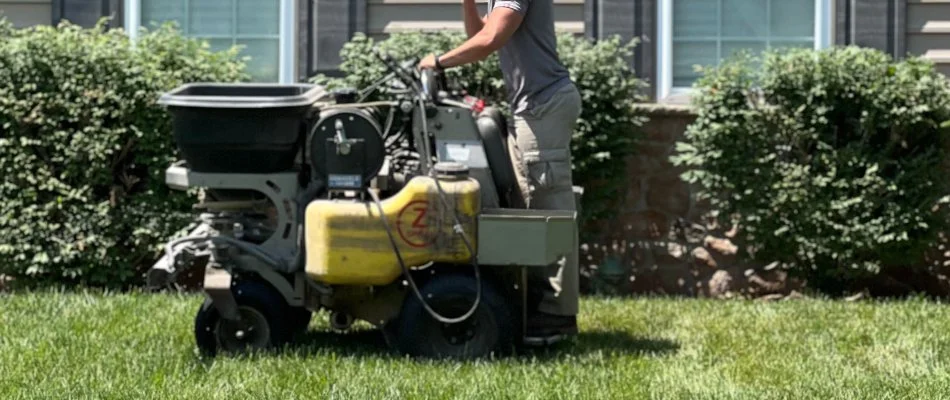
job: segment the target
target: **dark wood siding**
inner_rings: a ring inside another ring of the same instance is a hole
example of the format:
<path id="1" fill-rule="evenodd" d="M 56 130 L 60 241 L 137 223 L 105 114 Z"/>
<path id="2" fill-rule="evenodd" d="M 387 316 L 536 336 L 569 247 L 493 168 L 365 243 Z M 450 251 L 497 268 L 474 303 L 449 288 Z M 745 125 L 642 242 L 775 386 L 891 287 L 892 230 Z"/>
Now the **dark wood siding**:
<path id="1" fill-rule="evenodd" d="M 950 0 L 907 0 L 906 22 L 905 26 L 906 44 L 906 51 L 912 54 L 924 56 L 937 64 L 937 68 L 946 75 L 950 76 Z"/>
<path id="2" fill-rule="evenodd" d="M 0 16 L 5 18 L 16 27 L 24 27 L 49 24 L 51 20 L 52 11 L 51 4 L 51 0 L 0 0 Z"/>
<path id="3" fill-rule="evenodd" d="M 854 45 L 881 50 L 895 56 L 900 56 L 904 54 L 904 44 L 903 36 L 906 4 L 906 0 L 838 0 L 835 9 L 837 14 L 835 30 L 836 34 L 835 43 L 839 45 Z"/>
<path id="4" fill-rule="evenodd" d="M 122 6 L 122 0 L 53 0 L 53 11 L 52 19 L 53 23 L 57 23 L 62 20 L 67 20 L 75 24 L 87 27 L 94 26 L 102 17 L 107 16 L 112 18 L 109 25 L 113 27 L 121 27 L 123 23 Z"/>
<path id="5" fill-rule="evenodd" d="M 311 68 L 310 59 L 310 48 L 311 40 L 314 30 L 312 24 L 310 24 L 310 16 L 313 5 L 313 1 L 309 0 L 297 0 L 296 5 L 296 14 L 297 18 L 296 25 L 296 44 L 295 55 L 297 80 L 304 80 L 309 76 L 309 72 Z"/>
<path id="6" fill-rule="evenodd" d="M 655 82 L 657 77 L 656 64 L 656 58 L 658 42 L 656 37 L 657 27 L 657 14 L 658 0 L 587 0 L 585 20 L 585 32 L 587 36 L 596 39 L 618 36 L 625 41 L 638 38 L 640 42 L 635 49 L 635 53 L 633 59 L 629 61 L 637 76 L 649 83 Z M 647 90 L 644 94 L 652 98 L 654 94 L 654 90 Z"/>
<path id="7" fill-rule="evenodd" d="M 457 0 L 366 0 L 366 33 L 375 38 L 383 38 L 392 33 L 405 32 L 445 30 L 460 31 L 464 29 L 461 2 Z M 555 27 L 558 31 L 575 33 L 580 34 L 584 32 L 584 0 L 554 0 L 554 9 Z M 475 0 L 483 14 L 486 10 L 487 0 Z"/>
<path id="8" fill-rule="evenodd" d="M 366 0 L 313 0 L 310 18 L 314 31 L 309 41 L 309 75 L 324 73 L 330 75 L 337 75 L 340 61 L 339 53 L 345 43 L 357 32 L 365 32 Z"/>

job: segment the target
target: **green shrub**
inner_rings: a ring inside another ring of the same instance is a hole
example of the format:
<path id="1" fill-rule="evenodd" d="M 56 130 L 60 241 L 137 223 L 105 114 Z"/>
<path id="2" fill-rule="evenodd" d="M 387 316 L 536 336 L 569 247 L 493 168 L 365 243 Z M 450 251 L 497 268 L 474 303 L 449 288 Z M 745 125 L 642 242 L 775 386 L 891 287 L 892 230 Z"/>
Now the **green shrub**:
<path id="1" fill-rule="evenodd" d="M 616 203 L 626 191 L 617 190 L 629 182 L 625 172 L 625 157 L 633 151 L 638 128 L 643 122 L 643 117 L 633 111 L 633 104 L 641 99 L 639 92 L 644 85 L 634 74 L 626 60 L 631 54 L 636 42 L 624 43 L 616 38 L 594 42 L 568 34 L 558 36 L 558 51 L 583 97 L 583 111 L 575 133 L 572 145 L 575 184 L 584 186 L 586 191 L 582 203 L 582 219 L 588 223 L 613 216 Z M 447 51 L 465 40 L 464 34 L 453 32 L 396 34 L 378 43 L 364 35 L 356 35 L 341 51 L 343 78 L 315 77 L 315 82 L 333 87 L 365 87 L 387 74 L 386 68 L 374 53 L 375 49 L 383 50 L 399 60 Z M 483 61 L 448 70 L 448 78 L 457 83 L 471 95 L 482 98 L 509 114 L 506 94 L 496 54 Z M 582 229 L 582 235 L 592 233 L 587 229 Z"/>
<path id="2" fill-rule="evenodd" d="M 122 30 L 105 30 L 103 24 L 87 30 L 70 24 L 15 30 L 4 21 L 0 25 L 0 196 L 0 274 L 17 278 L 17 282 L 47 282 L 121 286 L 137 280 L 142 267 L 155 260 L 162 243 L 188 223 L 188 196 L 172 195 L 164 184 L 164 169 L 176 159 L 167 112 L 155 103 L 161 93 L 181 84 L 196 81 L 231 81 L 247 79 L 236 50 L 214 53 L 203 43 L 182 37 L 169 25 L 143 35 L 134 47 Z"/>
<path id="3" fill-rule="evenodd" d="M 946 204 L 948 191 L 946 142 L 950 117 L 950 88 L 945 77 L 936 72 L 931 64 L 918 58 L 896 61 L 876 50 L 849 47 L 818 51 L 810 50 L 772 51 L 759 58 L 737 57 L 706 73 L 696 86 L 700 92 L 695 100 L 699 119 L 691 126 L 672 161 L 693 168 L 683 176 L 701 187 L 724 223 L 737 222 L 751 250 L 745 255 L 765 261 L 776 260 L 811 279 L 811 284 L 823 291 L 846 288 L 848 280 L 871 277 L 883 268 L 908 267 L 920 259 L 923 250 L 934 242 L 936 234 L 948 228 Z"/>

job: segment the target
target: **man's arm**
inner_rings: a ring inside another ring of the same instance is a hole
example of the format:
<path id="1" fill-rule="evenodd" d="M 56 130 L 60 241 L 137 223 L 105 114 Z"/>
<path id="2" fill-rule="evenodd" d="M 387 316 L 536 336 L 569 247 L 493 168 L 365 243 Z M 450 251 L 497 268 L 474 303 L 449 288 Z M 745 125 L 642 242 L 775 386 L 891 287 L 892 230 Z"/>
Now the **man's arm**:
<path id="1" fill-rule="evenodd" d="M 483 60 L 503 46 L 510 38 L 520 25 L 523 19 L 523 11 L 509 7 L 496 7 L 487 17 L 483 28 L 457 48 L 446 53 L 439 58 L 440 65 L 444 68 L 450 68 Z M 427 68 L 428 65 L 421 65 Z"/>
<path id="2" fill-rule="evenodd" d="M 463 16 L 465 28 L 468 38 L 475 36 L 480 31 L 483 29 L 486 19 L 479 15 L 475 0 L 463 0 Z"/>

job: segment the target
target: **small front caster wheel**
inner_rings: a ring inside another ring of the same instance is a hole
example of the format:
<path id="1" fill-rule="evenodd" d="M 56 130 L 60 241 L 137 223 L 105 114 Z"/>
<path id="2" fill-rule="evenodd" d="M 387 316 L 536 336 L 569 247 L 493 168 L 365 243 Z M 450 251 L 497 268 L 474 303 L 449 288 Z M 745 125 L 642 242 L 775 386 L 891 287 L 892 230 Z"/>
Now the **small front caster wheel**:
<path id="1" fill-rule="evenodd" d="M 203 355 L 214 356 L 220 352 L 236 354 L 244 354 L 271 349 L 280 346 L 292 338 L 292 327 L 285 318 L 288 306 L 282 297 L 267 285 L 255 282 L 241 282 L 232 289 L 238 308 L 240 320 L 233 321 L 222 318 L 210 300 L 206 300 L 199 309 L 195 319 L 195 332 L 196 344 Z"/>

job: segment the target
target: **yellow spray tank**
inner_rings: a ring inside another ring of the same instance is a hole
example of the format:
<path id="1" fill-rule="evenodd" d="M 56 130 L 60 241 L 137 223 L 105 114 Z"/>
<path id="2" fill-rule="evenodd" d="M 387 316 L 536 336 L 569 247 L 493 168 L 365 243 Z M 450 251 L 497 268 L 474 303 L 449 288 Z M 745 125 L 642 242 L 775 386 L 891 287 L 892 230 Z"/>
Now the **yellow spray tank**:
<path id="1" fill-rule="evenodd" d="M 405 187 L 393 196 L 382 201 L 382 209 L 402 257 L 407 267 L 419 266 L 432 262 L 468 264 L 472 256 L 462 238 L 454 229 L 456 212 L 463 231 L 477 255 L 477 218 L 481 205 L 480 187 L 476 180 L 468 176 L 466 169 L 452 171 L 444 170 L 436 177 L 420 176 L 412 178 Z M 348 200 L 315 200 L 307 206 L 305 215 L 306 273 L 311 279 L 331 285 L 385 285 L 391 283 L 403 273 L 379 213 L 379 209 L 373 201 L 364 202 Z M 435 179 L 438 179 L 445 196 L 444 203 Z"/>

